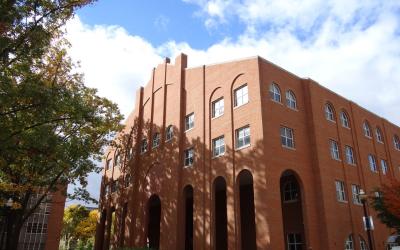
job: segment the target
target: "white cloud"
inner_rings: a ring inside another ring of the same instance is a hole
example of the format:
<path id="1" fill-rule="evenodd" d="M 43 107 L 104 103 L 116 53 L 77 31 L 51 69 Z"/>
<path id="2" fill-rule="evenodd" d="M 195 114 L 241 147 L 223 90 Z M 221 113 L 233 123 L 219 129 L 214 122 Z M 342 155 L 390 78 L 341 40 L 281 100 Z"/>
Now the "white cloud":
<path id="1" fill-rule="evenodd" d="M 86 26 L 77 17 L 68 24 L 68 38 L 72 44 L 71 54 L 74 59 L 81 61 L 82 69 L 86 76 L 86 85 L 98 88 L 100 95 L 105 96 L 117 103 L 126 116 L 133 108 L 136 89 L 141 85 L 146 84 L 150 77 L 151 69 L 163 61 L 161 55 L 167 55 L 173 58 L 181 52 L 188 54 L 189 66 L 215 63 L 257 55 L 261 56 L 302 77 L 310 77 L 332 90 L 395 123 L 400 126 L 400 34 L 400 17 L 394 12 L 395 1 L 328 1 L 309 0 L 305 1 L 275 1 L 247 0 L 242 3 L 233 0 L 223 1 L 185 0 L 200 5 L 205 23 L 210 22 L 216 29 L 220 23 L 227 22 L 234 14 L 247 25 L 247 31 L 235 39 L 225 39 L 203 50 L 193 49 L 187 42 L 179 43 L 172 41 L 166 42 L 157 48 L 143 38 L 129 34 L 124 28 L 117 26 Z M 305 39 L 299 36 L 298 28 L 306 30 L 311 38 Z M 263 28 L 268 21 L 272 26 L 268 29 Z"/>

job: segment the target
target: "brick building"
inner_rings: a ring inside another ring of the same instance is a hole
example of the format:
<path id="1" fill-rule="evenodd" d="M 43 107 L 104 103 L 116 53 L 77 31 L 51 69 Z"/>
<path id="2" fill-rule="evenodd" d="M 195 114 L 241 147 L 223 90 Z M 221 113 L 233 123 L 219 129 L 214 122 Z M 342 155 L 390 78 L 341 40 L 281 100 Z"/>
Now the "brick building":
<path id="1" fill-rule="evenodd" d="M 372 196 L 374 188 L 388 181 L 390 177 L 400 178 L 400 128 L 311 80 L 299 77 L 260 57 L 256 57 L 218 64 L 187 68 L 187 57 L 183 53 L 171 64 L 168 58 L 154 69 L 146 86 L 137 91 L 135 108 L 127 120 L 123 146 L 119 149 L 108 149 L 101 188 L 100 220 L 96 237 L 96 249 L 108 249 L 114 246 L 148 246 L 165 250 L 178 249 L 304 249 L 367 249 L 367 236 L 362 223 L 363 209 L 358 194 L 360 187 Z M 375 249 L 384 249 L 386 240 L 392 232 L 377 220 L 373 209 L 367 208 L 374 219 L 375 229 L 371 234 Z"/>

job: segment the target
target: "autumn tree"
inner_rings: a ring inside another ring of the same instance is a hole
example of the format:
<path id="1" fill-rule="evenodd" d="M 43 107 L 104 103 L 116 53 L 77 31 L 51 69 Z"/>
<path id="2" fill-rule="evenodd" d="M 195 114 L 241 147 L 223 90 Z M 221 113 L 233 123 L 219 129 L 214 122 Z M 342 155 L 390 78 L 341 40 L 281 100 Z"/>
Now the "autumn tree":
<path id="1" fill-rule="evenodd" d="M 400 234 L 400 181 L 395 179 L 391 179 L 390 184 L 385 184 L 380 188 L 375 191 L 380 194 L 372 198 L 372 205 L 378 214 L 378 218 L 385 224 L 390 228 L 395 229 Z"/>
<path id="2" fill-rule="evenodd" d="M 87 201 L 92 199 L 86 189 L 88 173 L 99 170 L 95 162 L 101 159 L 105 147 L 111 143 L 114 134 L 121 129 L 120 121 L 122 117 L 116 104 L 98 96 L 95 89 L 88 88 L 83 83 L 83 77 L 67 54 L 68 43 L 63 37 L 63 26 L 73 15 L 76 10 L 92 2 L 91 0 L 8 0 L 0 2 L 0 210 L 7 233 L 5 249 L 10 250 L 17 249 L 18 239 L 22 225 L 46 198 L 49 193 L 58 191 L 65 192 L 67 184 L 80 184 L 68 197 Z M 9 199 L 13 202 L 11 208 L 4 205 Z"/>

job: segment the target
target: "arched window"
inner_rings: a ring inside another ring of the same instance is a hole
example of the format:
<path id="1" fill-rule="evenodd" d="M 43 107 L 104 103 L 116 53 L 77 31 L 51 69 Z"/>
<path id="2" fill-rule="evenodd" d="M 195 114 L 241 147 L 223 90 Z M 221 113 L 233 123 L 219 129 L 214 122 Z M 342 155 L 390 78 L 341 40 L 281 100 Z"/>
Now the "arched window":
<path id="1" fill-rule="evenodd" d="M 371 130 L 369 125 L 367 121 L 366 120 L 363 124 L 364 135 L 367 137 L 371 138 L 372 137 L 371 134 Z"/>
<path id="2" fill-rule="evenodd" d="M 120 167 L 121 160 L 120 159 L 120 155 L 121 154 L 117 153 L 114 160 L 114 166 L 116 167 Z"/>
<path id="3" fill-rule="evenodd" d="M 147 147 L 148 145 L 147 140 L 148 139 L 144 138 L 141 143 L 141 153 L 143 153 L 147 152 Z"/>
<path id="4" fill-rule="evenodd" d="M 166 130 L 166 141 L 168 141 L 172 140 L 173 136 L 173 126 L 171 125 L 169 125 Z"/>
<path id="5" fill-rule="evenodd" d="M 293 92 L 289 90 L 289 91 L 286 92 L 286 103 L 287 107 L 294 109 L 297 109 L 297 105 L 296 98 Z"/>
<path id="6" fill-rule="evenodd" d="M 342 126 L 346 128 L 350 128 L 349 119 L 346 113 L 347 112 L 342 111 L 340 114 L 340 118 Z"/>
<path id="7" fill-rule="evenodd" d="M 273 82 L 270 86 L 269 93 L 270 91 L 270 97 L 273 101 L 280 102 L 281 102 L 281 93 L 279 87 L 274 83 Z"/>
<path id="8" fill-rule="evenodd" d="M 330 121 L 335 122 L 335 118 L 334 111 L 333 107 L 329 104 L 326 104 L 325 107 L 325 115 L 326 119 Z"/>
<path id="9" fill-rule="evenodd" d="M 125 182 L 124 180 L 125 187 L 128 187 L 130 185 L 131 179 L 131 175 L 129 174 L 128 173 L 125 177 Z"/>
<path id="10" fill-rule="evenodd" d="M 368 250 L 368 248 L 366 242 L 361 235 L 360 237 L 359 235 L 360 245 L 360 249 L 363 250 Z"/>
<path id="11" fill-rule="evenodd" d="M 398 136 L 396 135 L 394 135 L 393 140 L 394 145 L 395 149 L 400 151 L 400 140 Z"/>
<path id="12" fill-rule="evenodd" d="M 153 136 L 153 138 L 152 147 L 155 148 L 159 146 L 160 144 L 160 133 L 156 132 Z"/>
<path id="13" fill-rule="evenodd" d="M 383 143 L 383 136 L 381 131 L 379 127 L 377 127 L 376 130 L 376 137 L 378 142 Z"/>
<path id="14" fill-rule="evenodd" d="M 286 202 L 290 202 L 297 201 L 298 199 L 298 188 L 295 182 L 293 181 L 289 181 L 284 184 L 283 193 L 283 201 Z"/>
<path id="15" fill-rule="evenodd" d="M 346 238 L 345 245 L 344 249 L 347 250 L 354 250 L 354 247 L 353 238 L 351 234 Z"/>

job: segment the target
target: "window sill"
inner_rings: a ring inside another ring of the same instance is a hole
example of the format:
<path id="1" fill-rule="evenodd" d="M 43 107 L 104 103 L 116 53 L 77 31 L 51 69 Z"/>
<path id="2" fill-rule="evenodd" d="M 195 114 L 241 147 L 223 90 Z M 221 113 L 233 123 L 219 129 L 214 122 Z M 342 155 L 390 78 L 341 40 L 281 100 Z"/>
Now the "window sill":
<path id="1" fill-rule="evenodd" d="M 349 202 L 346 200 L 338 200 L 339 203 L 347 204 Z"/>
<path id="2" fill-rule="evenodd" d="M 224 113 L 217 116 L 211 118 L 213 119 L 210 120 L 214 120 L 222 116 L 223 116 Z"/>
<path id="3" fill-rule="evenodd" d="M 290 203 L 288 204 L 292 203 L 295 203 L 299 201 L 298 199 L 294 200 L 291 200 L 283 201 L 283 203 Z"/>
<path id="4" fill-rule="evenodd" d="M 328 119 L 326 119 L 326 120 L 335 124 L 336 124 L 336 121 Z"/>
<path id="5" fill-rule="evenodd" d="M 293 108 L 286 105 L 286 107 L 293 111 L 298 112 L 299 111 L 298 108 Z"/>
<path id="6" fill-rule="evenodd" d="M 194 129 L 194 127 L 191 128 L 184 131 L 185 133 L 190 131 Z"/>
<path id="7" fill-rule="evenodd" d="M 352 163 L 347 163 L 348 165 L 356 167 L 357 165 L 358 164 Z"/>
<path id="8" fill-rule="evenodd" d="M 275 100 L 270 98 L 271 101 L 277 104 L 279 104 L 283 106 L 283 103 L 280 101 Z"/>
<path id="9" fill-rule="evenodd" d="M 340 157 L 339 159 L 333 158 L 331 156 L 332 160 L 333 160 L 341 162 L 341 161 Z"/>
<path id="10" fill-rule="evenodd" d="M 234 106 L 233 110 L 237 109 L 249 103 L 250 102 L 245 102 L 247 103 L 240 104 L 242 105 Z"/>
<path id="11" fill-rule="evenodd" d="M 184 169 L 188 169 L 193 168 L 193 165 L 187 165 L 183 166 Z"/>
<path id="12" fill-rule="evenodd" d="M 373 138 L 370 136 L 365 135 L 366 138 L 371 140 Z"/>
<path id="13" fill-rule="evenodd" d="M 212 159 L 216 159 L 224 156 L 225 155 L 225 151 L 223 154 L 217 155 L 212 157 Z"/>
<path id="14" fill-rule="evenodd" d="M 382 141 L 377 141 L 378 143 L 383 144 L 385 143 Z"/>
<path id="15" fill-rule="evenodd" d="M 283 145 L 282 146 L 281 144 L 282 148 L 290 150 L 296 151 L 296 148 L 295 147 L 291 147 Z"/>
<path id="16" fill-rule="evenodd" d="M 237 148 L 235 148 L 235 151 L 237 151 L 247 148 L 251 146 L 251 144 L 248 144 L 241 147 Z"/>

